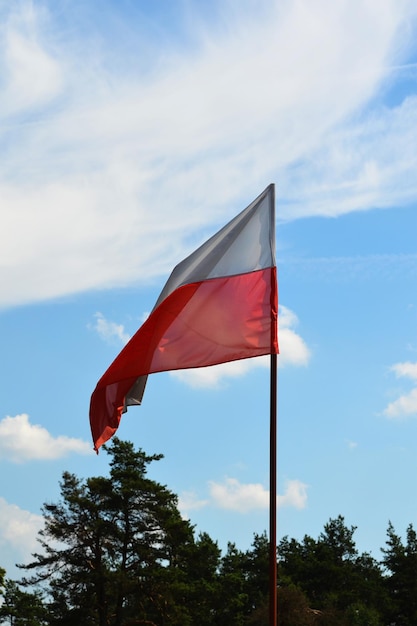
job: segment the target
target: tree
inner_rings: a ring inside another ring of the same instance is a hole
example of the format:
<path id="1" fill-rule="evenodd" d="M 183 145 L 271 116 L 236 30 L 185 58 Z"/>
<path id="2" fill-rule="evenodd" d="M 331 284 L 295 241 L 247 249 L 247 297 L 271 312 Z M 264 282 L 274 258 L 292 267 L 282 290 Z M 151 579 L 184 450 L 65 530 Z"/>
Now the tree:
<path id="1" fill-rule="evenodd" d="M 229 542 L 227 548 L 226 554 L 222 557 L 219 572 L 219 593 L 217 605 L 217 619 L 216 623 L 220 626 L 224 624 L 232 624 L 235 626 L 242 626 L 244 623 L 249 610 L 249 597 L 247 567 L 248 557 L 246 553 L 238 549 L 235 544 Z"/>
<path id="2" fill-rule="evenodd" d="M 251 548 L 246 554 L 247 560 L 247 583 L 246 587 L 249 604 L 249 613 L 263 607 L 268 606 L 269 588 L 269 542 L 266 533 L 256 534 L 255 533 Z"/>
<path id="3" fill-rule="evenodd" d="M 160 455 L 147 456 L 142 450 L 135 451 L 131 443 L 114 438 L 111 445 L 104 448 L 111 458 L 109 478 L 95 477 L 82 480 L 65 471 L 61 483 L 61 499 L 59 503 L 43 505 L 45 523 L 39 539 L 44 552 L 33 555 L 34 561 L 23 568 L 35 572 L 32 577 L 25 580 L 26 584 L 42 585 L 51 598 L 52 624 L 107 626 L 121 626 L 128 623 L 169 624 L 187 624 L 185 615 L 178 616 L 176 595 L 179 581 L 186 579 L 187 549 L 194 544 L 193 530 L 189 523 L 182 519 L 177 508 L 177 497 L 164 486 L 146 477 L 148 463 L 161 459 Z"/>
<path id="4" fill-rule="evenodd" d="M 281 626 L 313 626 L 318 623 L 319 612 L 312 610 L 309 606 L 308 599 L 300 589 L 293 585 L 278 588 L 278 624 Z"/>
<path id="5" fill-rule="evenodd" d="M 26 592 L 21 590 L 16 582 L 7 579 L 4 585 L 4 594 L 3 602 L 0 608 L 0 623 L 5 624 L 10 624 L 10 626 L 42 626 L 47 624 L 47 617 L 48 613 L 47 609 L 44 605 L 42 595 L 36 592 L 32 593 Z"/>
<path id="6" fill-rule="evenodd" d="M 397 535 L 391 522 L 389 522 L 387 533 L 388 537 L 386 543 L 387 547 L 382 549 L 384 555 L 383 563 L 388 573 L 386 584 L 390 599 L 389 615 L 392 622 L 399 626 L 414 626 L 417 622 L 417 535 L 411 523 L 406 529 L 406 541 L 405 546 L 399 535 Z"/>
<path id="7" fill-rule="evenodd" d="M 311 608 L 322 611 L 319 624 L 346 624 L 346 616 L 351 607 L 360 604 L 373 607 L 378 615 L 384 603 L 384 590 L 381 569 L 374 559 L 368 554 L 359 555 L 353 538 L 356 527 L 347 527 L 342 516 L 328 521 L 317 541 L 307 535 L 301 542 L 285 537 L 280 543 L 278 549 L 280 582 L 282 587 L 293 585 L 306 594 Z"/>
<path id="8" fill-rule="evenodd" d="M 198 624 L 202 626 L 211 626 L 215 624 L 215 617 L 218 610 L 218 600 L 220 593 L 220 587 L 218 574 L 221 552 L 216 541 L 213 541 L 207 533 L 200 533 L 194 544 L 187 545 L 187 562 L 185 567 L 186 577 L 186 589 L 183 598 L 192 618 L 190 624 Z"/>

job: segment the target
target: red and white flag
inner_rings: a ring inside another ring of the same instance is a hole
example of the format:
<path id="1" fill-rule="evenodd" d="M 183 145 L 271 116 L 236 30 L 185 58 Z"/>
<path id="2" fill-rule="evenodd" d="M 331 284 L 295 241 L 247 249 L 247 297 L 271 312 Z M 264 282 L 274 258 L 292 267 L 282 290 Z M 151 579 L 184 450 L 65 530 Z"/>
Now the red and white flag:
<path id="1" fill-rule="evenodd" d="M 148 374 L 163 371 L 203 367 L 256 356 L 278 353 L 277 322 L 277 284 L 275 260 L 275 207 L 274 186 L 272 183 L 256 200 L 193 253 L 174 268 L 150 315 L 116 358 L 99 381 L 91 397 L 90 421 L 95 451 L 117 431 L 122 414 L 128 406 L 141 403 Z"/>

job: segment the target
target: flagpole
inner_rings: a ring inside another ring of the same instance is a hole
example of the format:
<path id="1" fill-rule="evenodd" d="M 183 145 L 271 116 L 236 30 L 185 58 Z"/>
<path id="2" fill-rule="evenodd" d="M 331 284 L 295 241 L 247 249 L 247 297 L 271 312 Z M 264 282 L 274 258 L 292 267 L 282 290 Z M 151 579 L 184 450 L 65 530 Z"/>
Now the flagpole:
<path id="1" fill-rule="evenodd" d="M 269 549 L 269 622 L 270 626 L 277 626 L 277 558 L 276 554 L 277 542 L 277 354 L 271 354 L 270 373 L 270 506 Z"/>

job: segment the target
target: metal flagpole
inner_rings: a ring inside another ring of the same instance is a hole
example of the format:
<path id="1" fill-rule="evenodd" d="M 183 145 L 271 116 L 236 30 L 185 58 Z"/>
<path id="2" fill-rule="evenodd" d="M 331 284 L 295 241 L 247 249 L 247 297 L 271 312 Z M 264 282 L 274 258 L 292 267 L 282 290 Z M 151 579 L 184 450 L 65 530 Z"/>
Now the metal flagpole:
<path id="1" fill-rule="evenodd" d="M 271 354 L 270 375 L 270 516 L 269 539 L 269 622 L 270 626 L 277 626 L 277 559 L 276 555 L 277 539 L 277 354 Z"/>

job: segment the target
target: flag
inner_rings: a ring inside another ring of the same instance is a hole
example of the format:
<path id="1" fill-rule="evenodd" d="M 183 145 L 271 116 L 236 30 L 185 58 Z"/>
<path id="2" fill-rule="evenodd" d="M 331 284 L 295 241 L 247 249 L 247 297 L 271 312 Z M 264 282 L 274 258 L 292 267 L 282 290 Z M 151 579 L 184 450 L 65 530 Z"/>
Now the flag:
<path id="1" fill-rule="evenodd" d="M 97 384 L 90 403 L 90 422 L 95 451 L 113 435 L 119 426 L 122 413 L 126 411 L 128 406 L 141 403 L 148 375 L 156 372 L 203 367 L 256 356 L 278 353 L 277 320 L 277 285 L 275 259 L 275 186 L 271 184 L 244 210 L 194 252 L 174 268 L 150 315 L 109 367 Z"/>

